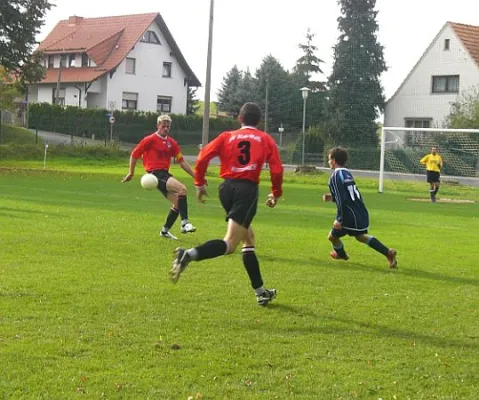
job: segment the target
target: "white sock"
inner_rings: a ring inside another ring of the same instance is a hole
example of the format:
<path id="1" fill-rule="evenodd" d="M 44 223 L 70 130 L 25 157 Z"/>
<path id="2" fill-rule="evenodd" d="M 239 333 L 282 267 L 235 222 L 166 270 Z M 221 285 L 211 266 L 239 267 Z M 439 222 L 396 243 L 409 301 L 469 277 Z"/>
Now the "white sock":
<path id="1" fill-rule="evenodd" d="M 254 290 L 256 295 L 258 296 L 265 292 L 265 290 L 263 286 L 260 287 L 255 289 Z"/>
<path id="2" fill-rule="evenodd" d="M 192 249 L 187 250 L 187 254 L 189 255 L 190 259 L 195 260 L 196 260 L 198 253 L 196 249 L 194 248 L 190 248 Z"/>

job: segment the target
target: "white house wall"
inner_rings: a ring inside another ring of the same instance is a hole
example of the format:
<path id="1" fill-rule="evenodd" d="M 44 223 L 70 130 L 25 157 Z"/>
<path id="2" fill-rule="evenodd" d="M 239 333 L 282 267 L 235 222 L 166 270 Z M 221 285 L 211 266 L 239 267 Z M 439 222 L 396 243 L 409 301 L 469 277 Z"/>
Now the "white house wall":
<path id="1" fill-rule="evenodd" d="M 443 127 L 446 117 L 450 114 L 451 105 L 457 98 L 457 94 L 440 94 L 432 93 L 432 76 L 459 75 L 459 95 L 466 90 L 479 83 L 479 68 L 466 50 L 450 25 L 447 25 L 439 35 L 436 40 L 394 96 L 386 105 L 384 122 L 385 126 L 404 127 L 406 118 L 412 118 L 425 119 L 432 118 L 431 127 Z M 444 50 L 444 39 L 450 39 L 450 50 Z"/>
<path id="2" fill-rule="evenodd" d="M 126 59 L 120 64 L 111 78 L 108 76 L 106 108 L 110 102 L 114 102 L 118 110 L 122 110 L 122 92 L 138 93 L 138 110 L 157 112 L 157 96 L 163 96 L 172 97 L 172 113 L 184 114 L 186 110 L 187 96 L 187 87 L 184 82 L 186 76 L 176 58 L 170 55 L 171 50 L 156 23 L 147 29 L 154 31 L 162 44 L 160 45 L 150 43 L 138 42 L 126 57 L 136 59 L 136 65 L 135 74 L 126 74 Z M 172 78 L 163 77 L 163 62 L 172 62 Z"/>

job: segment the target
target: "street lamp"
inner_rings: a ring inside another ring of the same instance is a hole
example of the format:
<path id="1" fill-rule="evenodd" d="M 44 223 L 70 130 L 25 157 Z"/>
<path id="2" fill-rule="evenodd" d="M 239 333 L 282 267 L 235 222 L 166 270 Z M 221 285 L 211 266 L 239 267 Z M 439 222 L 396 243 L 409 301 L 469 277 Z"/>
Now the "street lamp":
<path id="1" fill-rule="evenodd" d="M 306 111 L 306 101 L 308 97 L 310 89 L 306 87 L 304 87 L 300 89 L 300 90 L 302 94 L 303 102 L 303 111 L 302 132 L 302 165 L 304 165 L 305 151 L 305 131 Z"/>
<path id="2" fill-rule="evenodd" d="M 281 123 L 279 128 L 278 129 L 279 135 L 280 133 L 279 147 L 282 148 L 282 135 L 284 131 L 283 123 Z"/>

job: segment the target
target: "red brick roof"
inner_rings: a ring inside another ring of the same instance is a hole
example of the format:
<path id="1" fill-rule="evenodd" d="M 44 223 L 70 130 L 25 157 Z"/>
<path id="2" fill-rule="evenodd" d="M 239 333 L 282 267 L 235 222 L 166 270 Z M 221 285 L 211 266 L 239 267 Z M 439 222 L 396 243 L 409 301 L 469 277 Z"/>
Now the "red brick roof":
<path id="1" fill-rule="evenodd" d="M 462 42 L 464 46 L 468 51 L 471 56 L 478 66 L 479 68 L 479 26 L 475 26 L 469 25 L 450 22 L 450 24 L 454 30 L 456 34 Z"/>
<path id="2" fill-rule="evenodd" d="M 62 82 L 89 82 L 116 68 L 124 59 L 134 46 L 142 37 L 144 33 L 154 21 L 158 24 L 172 52 L 185 72 L 191 86 L 201 86 L 200 82 L 186 62 L 164 21 L 159 13 L 93 18 L 71 17 L 67 20 L 60 21 L 40 45 L 37 49 L 47 54 L 86 52 L 95 63 L 97 67 L 81 68 L 74 67 L 62 69 Z M 41 83 L 49 83 L 56 82 L 58 69 L 48 69 L 47 75 Z"/>

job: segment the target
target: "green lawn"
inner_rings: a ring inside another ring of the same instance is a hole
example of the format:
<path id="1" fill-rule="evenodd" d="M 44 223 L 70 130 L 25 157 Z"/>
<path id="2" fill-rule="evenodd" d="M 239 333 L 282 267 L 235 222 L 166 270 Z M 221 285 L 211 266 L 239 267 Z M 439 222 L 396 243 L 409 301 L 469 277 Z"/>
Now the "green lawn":
<path id="1" fill-rule="evenodd" d="M 356 178 L 371 213 L 371 233 L 398 251 L 399 271 L 389 272 L 385 258 L 350 238 L 344 239 L 350 258 L 348 262 L 330 260 L 327 234 L 335 215 L 334 205 L 320 202 L 321 196 L 327 189 L 327 174 L 316 177 L 286 176 L 284 198 L 274 210 L 260 205 L 254 224 L 259 257 L 266 286 L 278 289 L 278 298 L 266 308 L 258 307 L 243 267 L 240 253 L 191 265 L 175 286 L 167 278 L 175 246 L 193 246 L 211 238 L 223 238 L 225 226 L 216 191 L 219 179 L 209 178 L 210 197 L 205 205 L 194 202 L 192 181 L 174 165 L 173 172 L 190 187 L 190 218 L 199 231 L 188 236 L 180 235 L 178 224 L 171 231 L 181 239 L 176 243 L 157 237 L 169 207 L 158 193 L 141 190 L 138 176 L 127 185 L 119 182 L 127 170 L 127 162 L 80 163 L 57 159 L 43 171 L 41 162 L 11 162 L 0 173 L 0 398 L 63 399 L 87 398 L 134 399 L 404 399 L 476 399 L 479 392 L 479 264 L 479 203 L 463 204 L 409 202 L 409 197 L 428 197 L 426 183 L 386 183 L 384 195 L 377 194 L 377 181 Z M 446 185 L 438 196 L 479 201 L 479 189 Z M 266 175 L 261 188 L 261 201 L 266 200 L 268 185 Z"/>

